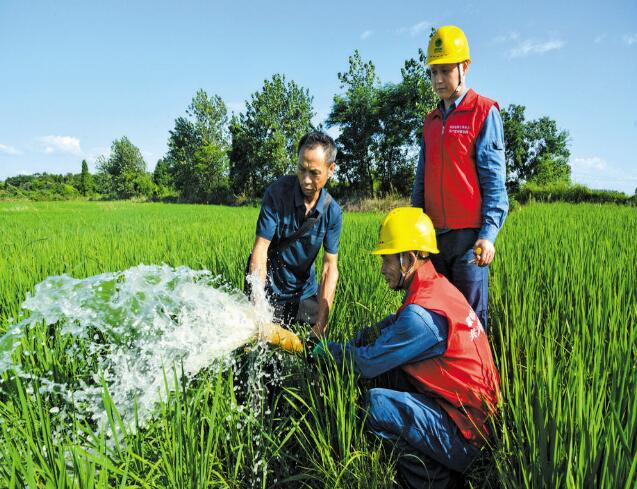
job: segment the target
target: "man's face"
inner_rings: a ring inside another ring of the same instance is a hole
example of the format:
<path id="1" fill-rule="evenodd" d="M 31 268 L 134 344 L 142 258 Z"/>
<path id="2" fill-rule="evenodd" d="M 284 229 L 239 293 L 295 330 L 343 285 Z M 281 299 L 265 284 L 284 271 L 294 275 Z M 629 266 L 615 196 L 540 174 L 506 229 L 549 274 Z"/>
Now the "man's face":
<path id="1" fill-rule="evenodd" d="M 460 81 L 460 76 L 458 64 L 440 64 L 430 65 L 429 67 L 431 74 L 431 80 L 433 88 L 437 95 L 443 100 L 448 99 L 451 97 L 458 86 Z"/>
<path id="2" fill-rule="evenodd" d="M 311 199 L 317 196 L 326 183 L 328 179 L 333 175 L 334 169 L 334 162 L 328 165 L 326 154 L 322 146 L 318 145 L 311 149 L 303 149 L 299 155 L 297 167 L 297 175 L 302 192 L 306 198 Z"/>
<path id="3" fill-rule="evenodd" d="M 402 273 L 400 263 L 400 254 L 392 254 L 390 255 L 382 255 L 382 260 L 381 273 L 390 289 L 396 290 L 398 287 Z"/>

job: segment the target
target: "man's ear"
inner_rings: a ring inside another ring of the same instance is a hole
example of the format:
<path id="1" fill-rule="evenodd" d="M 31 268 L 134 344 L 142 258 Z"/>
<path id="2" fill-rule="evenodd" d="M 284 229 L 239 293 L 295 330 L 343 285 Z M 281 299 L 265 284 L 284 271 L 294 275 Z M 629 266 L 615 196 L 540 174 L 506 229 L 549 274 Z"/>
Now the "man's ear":
<path id="1" fill-rule="evenodd" d="M 409 269 L 413 268 L 417 261 L 418 257 L 416 252 L 414 251 L 409 251 L 409 255 L 408 253 L 409 259 Z"/>
<path id="2" fill-rule="evenodd" d="M 333 176 L 335 169 L 335 162 L 333 162 L 329 165 L 328 170 L 328 178 L 330 178 Z"/>
<path id="3" fill-rule="evenodd" d="M 400 254 L 403 258 L 401 264 L 403 269 L 401 271 L 405 272 L 411 270 L 414 266 L 416 262 L 417 258 L 415 251 L 408 251 Z"/>

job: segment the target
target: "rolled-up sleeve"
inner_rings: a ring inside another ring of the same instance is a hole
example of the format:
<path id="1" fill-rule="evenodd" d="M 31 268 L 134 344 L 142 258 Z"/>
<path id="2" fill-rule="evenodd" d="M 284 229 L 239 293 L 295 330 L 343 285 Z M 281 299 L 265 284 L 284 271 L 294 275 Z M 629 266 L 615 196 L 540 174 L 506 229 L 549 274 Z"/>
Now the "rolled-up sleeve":
<path id="1" fill-rule="evenodd" d="M 338 208 L 329 215 L 329 221 L 323 243 L 325 252 L 332 254 L 337 254 L 338 252 L 340 237 L 342 226 L 342 211 Z M 330 205 L 334 207 L 334 204 Z"/>
<path id="2" fill-rule="evenodd" d="M 425 141 L 421 140 L 421 144 L 419 156 L 412 192 L 411 203 L 412 207 L 416 207 L 424 209 L 424 142 Z"/>
<path id="3" fill-rule="evenodd" d="M 264 195 L 260 212 L 257 222 L 256 231 L 256 235 L 271 241 L 275 234 L 278 223 L 278 215 L 276 211 L 272 194 L 270 189 L 267 189 Z"/>
<path id="4" fill-rule="evenodd" d="M 476 164 L 482 200 L 481 214 L 482 218 L 482 224 L 479 234 L 479 238 L 495 242 L 497 235 L 503 224 L 507 215 L 509 206 L 506 188 L 506 165 L 504 147 L 504 132 L 502 120 L 499 111 L 496 107 L 492 107 L 485 121 L 476 141 Z"/>

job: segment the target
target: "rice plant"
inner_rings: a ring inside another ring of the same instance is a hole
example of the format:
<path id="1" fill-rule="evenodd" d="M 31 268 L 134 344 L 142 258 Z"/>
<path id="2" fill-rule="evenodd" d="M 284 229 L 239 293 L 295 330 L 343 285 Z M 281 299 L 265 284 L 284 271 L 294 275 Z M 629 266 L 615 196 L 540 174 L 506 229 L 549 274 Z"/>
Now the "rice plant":
<path id="1" fill-rule="evenodd" d="M 61 409 L 53 387 L 40 385 L 44 377 L 59 384 L 80 380 L 94 367 L 89 356 L 67 354 L 73 343 L 54 325 L 37 327 L 21 338 L 11 358 L 16 366 L 0 376 L 0 487 L 208 487 L 231 488 L 274 487 L 392 487 L 396 454 L 364 431 L 363 386 L 351 373 L 335 366 L 309 364 L 303 356 L 285 359 L 282 386 L 269 406 L 252 410 L 238 387 L 240 363 L 202 370 L 190 383 L 180 382 L 180 365 L 166 365 L 164 381 L 181 387 L 167 390 L 150 421 L 141 426 L 121 416 L 105 385 L 100 394 L 112 428 L 122 434 L 118 442 L 96 433 L 90 420 Z M 637 247 L 632 243 L 637 231 L 637 209 L 607 205 L 538 204 L 524 207 L 510 216 L 496 243 L 497 257 L 490 274 L 490 336 L 502 382 L 502 407 L 494 423 L 491 447 L 470 474 L 470 485 L 477 487 L 578 487 L 631 488 L 637 484 Z M 233 287 L 240 287 L 245 261 L 253 241 L 257 209 L 158 204 L 61 202 L 57 203 L 0 202 L 0 334 L 23 318 L 22 302 L 44 278 L 64 274 L 79 278 L 127 269 L 143 263 L 206 269 Z M 401 296 L 388 290 L 379 273 L 379 261 L 368 254 L 377 236 L 380 213 L 346 214 L 339 255 L 340 279 L 328 334 L 339 341 L 397 309 Z"/>

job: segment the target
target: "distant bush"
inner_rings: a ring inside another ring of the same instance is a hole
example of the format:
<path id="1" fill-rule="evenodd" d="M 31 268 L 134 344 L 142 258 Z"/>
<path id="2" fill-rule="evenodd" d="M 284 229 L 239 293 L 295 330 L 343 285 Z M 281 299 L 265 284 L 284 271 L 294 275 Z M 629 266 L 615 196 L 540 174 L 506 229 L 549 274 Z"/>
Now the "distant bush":
<path id="1" fill-rule="evenodd" d="M 556 202 L 589 203 L 610 203 L 628 205 L 636 205 L 637 201 L 636 196 L 629 196 L 623 192 L 608 190 L 599 190 L 591 189 L 583 185 L 561 182 L 559 183 L 540 185 L 529 183 L 523 185 L 519 191 L 515 193 L 514 198 L 521 204 L 525 204 L 531 202 Z"/>
<path id="2" fill-rule="evenodd" d="M 385 213 L 397 207 L 411 206 L 409 199 L 394 194 L 381 198 L 347 198 L 339 200 L 339 203 L 345 211 L 354 212 L 381 212 Z"/>

